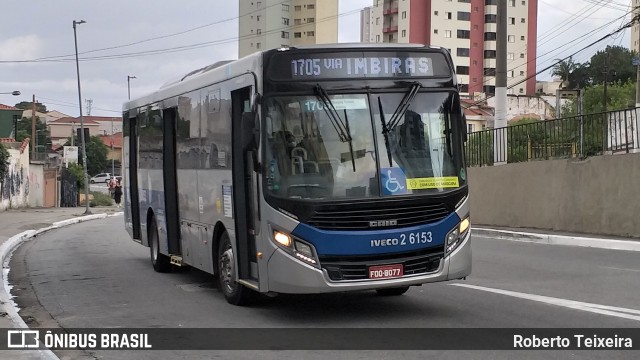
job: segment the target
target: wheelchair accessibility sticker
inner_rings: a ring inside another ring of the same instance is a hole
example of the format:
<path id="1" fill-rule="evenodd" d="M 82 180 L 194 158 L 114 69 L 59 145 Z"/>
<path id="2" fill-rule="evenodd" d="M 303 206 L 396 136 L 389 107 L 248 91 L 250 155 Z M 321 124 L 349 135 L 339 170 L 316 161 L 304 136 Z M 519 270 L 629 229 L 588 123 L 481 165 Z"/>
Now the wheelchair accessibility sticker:
<path id="1" fill-rule="evenodd" d="M 381 171 L 382 189 L 383 195 L 395 195 L 406 194 L 407 190 L 406 177 L 402 169 L 398 168 L 382 168 Z"/>

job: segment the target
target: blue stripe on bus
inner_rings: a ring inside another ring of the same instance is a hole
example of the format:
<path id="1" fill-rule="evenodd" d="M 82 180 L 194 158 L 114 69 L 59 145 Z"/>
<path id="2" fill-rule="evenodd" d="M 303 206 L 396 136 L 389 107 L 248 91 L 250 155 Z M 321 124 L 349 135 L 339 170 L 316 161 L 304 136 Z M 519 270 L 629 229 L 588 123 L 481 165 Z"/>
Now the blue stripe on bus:
<path id="1" fill-rule="evenodd" d="M 448 233 L 459 223 L 460 217 L 454 212 L 444 219 L 434 223 L 404 228 L 385 230 L 355 231 L 331 231 L 318 229 L 301 223 L 292 231 L 292 235 L 313 244 L 319 256 L 328 255 L 365 255 L 412 251 L 442 246 Z M 424 241 L 430 231 L 431 242 Z"/>

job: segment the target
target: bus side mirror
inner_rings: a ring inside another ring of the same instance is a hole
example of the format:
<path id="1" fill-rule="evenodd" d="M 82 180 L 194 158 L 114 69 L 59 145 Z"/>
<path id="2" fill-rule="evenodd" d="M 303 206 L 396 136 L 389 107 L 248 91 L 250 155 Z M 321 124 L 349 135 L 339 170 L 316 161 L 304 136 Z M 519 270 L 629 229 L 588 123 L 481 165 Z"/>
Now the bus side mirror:
<path id="1" fill-rule="evenodd" d="M 466 115 L 463 114 L 462 117 L 462 124 L 463 141 L 466 143 L 468 140 L 468 132 Z"/>

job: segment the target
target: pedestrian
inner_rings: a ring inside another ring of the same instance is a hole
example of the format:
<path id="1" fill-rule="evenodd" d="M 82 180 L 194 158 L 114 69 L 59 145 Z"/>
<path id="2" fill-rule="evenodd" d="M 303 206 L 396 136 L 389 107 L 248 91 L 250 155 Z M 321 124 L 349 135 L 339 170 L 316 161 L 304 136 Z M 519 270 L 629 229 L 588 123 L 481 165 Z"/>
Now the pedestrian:
<path id="1" fill-rule="evenodd" d="M 120 208 L 121 198 L 123 193 L 122 192 L 122 185 L 120 181 L 118 180 L 116 183 L 114 190 L 114 199 L 118 208 Z"/>

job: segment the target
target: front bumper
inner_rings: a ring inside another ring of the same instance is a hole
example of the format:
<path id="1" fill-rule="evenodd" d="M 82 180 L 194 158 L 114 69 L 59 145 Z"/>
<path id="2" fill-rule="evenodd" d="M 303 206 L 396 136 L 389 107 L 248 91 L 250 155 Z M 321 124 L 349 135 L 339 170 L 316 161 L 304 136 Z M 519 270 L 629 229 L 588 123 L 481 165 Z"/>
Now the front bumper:
<path id="1" fill-rule="evenodd" d="M 440 265 L 436 271 L 426 274 L 406 276 L 394 279 L 357 281 L 332 281 L 326 271 L 302 263 L 280 249 L 276 250 L 269 260 L 268 265 L 269 283 L 269 291 L 281 293 L 304 294 L 353 291 L 417 285 L 427 283 L 458 279 L 468 276 L 471 272 L 471 231 L 469 231 L 460 245 L 450 254 L 440 261 Z"/>

